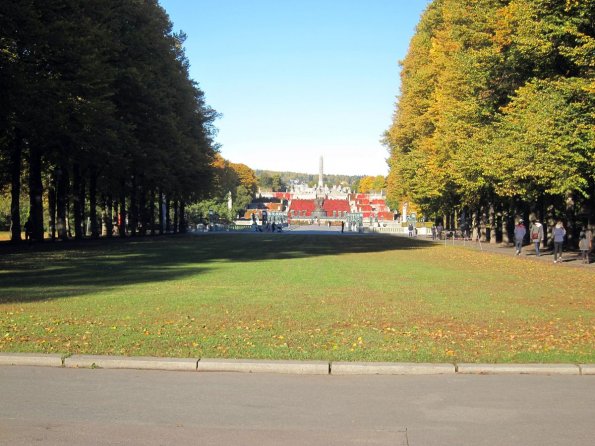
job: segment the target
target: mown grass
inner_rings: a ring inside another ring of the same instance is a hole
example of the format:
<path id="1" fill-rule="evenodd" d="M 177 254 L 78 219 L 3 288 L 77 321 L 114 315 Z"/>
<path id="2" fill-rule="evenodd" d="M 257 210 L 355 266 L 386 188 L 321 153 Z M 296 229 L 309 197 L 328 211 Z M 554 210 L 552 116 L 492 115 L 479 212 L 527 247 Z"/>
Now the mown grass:
<path id="1" fill-rule="evenodd" d="M 565 268 L 551 264 L 394 237 L 279 234 L 209 234 L 132 240 L 14 247 L 0 245 L 0 351 L 199 357 L 441 362 L 595 362 L 595 275 L 591 269 Z"/>

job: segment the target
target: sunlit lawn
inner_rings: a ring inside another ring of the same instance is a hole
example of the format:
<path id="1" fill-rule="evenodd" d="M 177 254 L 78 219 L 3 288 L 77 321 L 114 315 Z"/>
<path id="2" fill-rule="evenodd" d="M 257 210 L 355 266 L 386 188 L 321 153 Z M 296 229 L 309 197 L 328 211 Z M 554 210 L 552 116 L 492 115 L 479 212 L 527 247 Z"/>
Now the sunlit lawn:
<path id="1" fill-rule="evenodd" d="M 568 268 L 552 264 L 393 237 L 278 234 L 210 234 L 63 245 L 46 242 L 43 247 L 0 248 L 0 351 L 46 352 L 187 357 L 201 357 L 443 362 L 595 362 L 595 274 L 592 268 Z"/>
<path id="2" fill-rule="evenodd" d="M 9 241 L 11 238 L 11 232 L 9 231 L 0 231 L 0 241 Z M 25 233 L 23 232 L 22 231 L 21 236 L 22 240 L 26 239 L 25 238 Z"/>

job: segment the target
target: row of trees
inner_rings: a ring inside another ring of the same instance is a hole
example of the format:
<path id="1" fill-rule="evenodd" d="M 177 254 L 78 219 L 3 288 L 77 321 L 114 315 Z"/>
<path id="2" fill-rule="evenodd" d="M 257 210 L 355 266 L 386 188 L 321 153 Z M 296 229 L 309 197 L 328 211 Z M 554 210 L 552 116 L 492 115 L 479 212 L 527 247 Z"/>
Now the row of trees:
<path id="1" fill-rule="evenodd" d="M 90 222 L 91 235 L 99 236 L 101 220 L 107 236 L 112 234 L 112 223 L 116 221 L 121 235 L 126 234 L 126 221 L 131 232 L 162 231 L 168 226 L 184 229 L 185 204 L 203 198 L 213 182 L 213 162 L 217 147 L 214 142 L 216 112 L 206 105 L 203 93 L 189 75 L 189 66 L 183 50 L 184 33 L 174 34 L 168 16 L 155 0 L 3 0 L 0 6 L 0 189 L 10 189 L 12 241 L 20 240 L 23 223 L 20 213 L 27 204 L 21 202 L 21 191 L 28 191 L 29 220 L 27 225 L 33 239 L 43 239 L 45 214 L 52 237 L 67 238 L 68 215 L 74 237 L 83 237 L 85 219 Z"/>
<path id="2" fill-rule="evenodd" d="M 287 183 L 283 179 L 281 173 L 269 173 L 265 171 L 259 171 L 258 179 L 258 183 L 261 190 L 277 192 L 283 192 L 287 191 Z"/>
<path id="3" fill-rule="evenodd" d="M 515 215 L 531 216 L 550 223 L 556 218 L 564 218 L 572 228 L 579 219 L 584 223 L 595 214 L 595 20 L 595 0 L 433 0 L 423 15 L 402 64 L 401 91 L 392 125 L 384 136 L 390 150 L 388 192 L 392 202 L 414 202 L 427 216 L 443 216 L 446 225 L 455 225 L 462 215 L 473 218 L 475 225 L 482 228 L 491 225 L 494 233 L 506 240 Z"/>
<path id="4" fill-rule="evenodd" d="M 239 214 L 243 214 L 243 210 L 247 208 L 256 194 L 258 187 L 258 180 L 254 171 L 244 164 L 231 162 L 216 154 L 213 164 L 213 181 L 209 198 L 200 201 L 192 204 L 188 207 L 188 217 L 192 224 L 198 224 L 212 218 L 214 216 L 219 219 L 232 220 Z"/>

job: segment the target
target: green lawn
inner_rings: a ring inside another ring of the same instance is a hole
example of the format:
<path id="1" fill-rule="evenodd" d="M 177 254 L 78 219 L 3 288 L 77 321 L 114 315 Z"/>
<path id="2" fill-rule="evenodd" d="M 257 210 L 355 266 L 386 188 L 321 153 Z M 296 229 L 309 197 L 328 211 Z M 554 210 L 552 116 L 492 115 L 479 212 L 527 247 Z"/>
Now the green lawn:
<path id="1" fill-rule="evenodd" d="M 330 236 L 287 234 L 212 234 L 79 243 L 13 247 L 6 243 L 0 245 L 0 351 L 45 352 L 186 357 L 198 357 L 443 362 L 595 362 L 595 275 L 592 269 L 566 268 L 558 265 L 387 236 Z"/>

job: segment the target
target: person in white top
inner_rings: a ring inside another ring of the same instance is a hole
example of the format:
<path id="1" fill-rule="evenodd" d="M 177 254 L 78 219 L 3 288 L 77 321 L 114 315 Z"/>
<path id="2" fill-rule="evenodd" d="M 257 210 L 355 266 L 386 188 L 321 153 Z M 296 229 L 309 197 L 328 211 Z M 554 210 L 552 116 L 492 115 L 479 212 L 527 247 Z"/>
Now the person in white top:
<path id="1" fill-rule="evenodd" d="M 534 220 L 531 225 L 529 233 L 531 241 L 534 243 L 536 256 L 540 256 L 540 246 L 542 242 L 544 234 L 543 230 L 543 226 L 538 220 Z"/>

